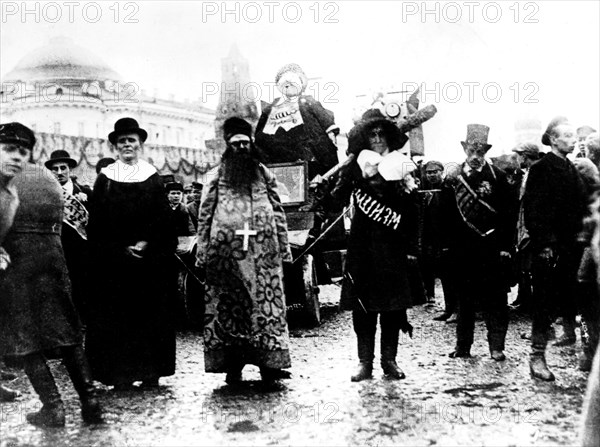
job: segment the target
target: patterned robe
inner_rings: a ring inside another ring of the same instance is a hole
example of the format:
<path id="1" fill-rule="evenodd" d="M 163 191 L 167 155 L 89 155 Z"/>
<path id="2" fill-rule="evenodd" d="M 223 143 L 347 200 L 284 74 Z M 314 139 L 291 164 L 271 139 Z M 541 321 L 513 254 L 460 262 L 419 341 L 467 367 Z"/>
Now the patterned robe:
<path id="1" fill-rule="evenodd" d="M 288 244 L 286 219 L 276 189 L 275 177 L 261 164 L 259 179 L 244 193 L 235 192 L 220 175 L 208 185 L 208 193 L 200 208 L 198 230 L 199 243 L 198 250 L 199 264 L 206 266 L 206 304 L 204 324 L 205 368 L 207 372 L 226 372 L 232 366 L 248 364 L 273 368 L 285 368 L 290 366 L 289 345 L 289 335 L 286 316 L 286 302 L 284 294 L 282 261 L 291 262 L 291 252 Z M 247 250 L 244 250 L 244 236 L 238 233 L 246 226 L 257 234 L 248 237 Z"/>

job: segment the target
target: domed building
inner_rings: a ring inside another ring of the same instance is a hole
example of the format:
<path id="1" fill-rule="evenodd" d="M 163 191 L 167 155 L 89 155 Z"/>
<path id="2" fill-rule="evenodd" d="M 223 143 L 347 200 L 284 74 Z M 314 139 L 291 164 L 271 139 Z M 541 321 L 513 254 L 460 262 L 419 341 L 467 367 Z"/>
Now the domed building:
<path id="1" fill-rule="evenodd" d="M 80 162 L 75 172 L 82 182 L 92 183 L 96 177 L 95 166 L 99 157 L 114 156 L 114 149 L 106 139 L 117 119 L 127 116 L 135 118 L 148 132 L 149 136 L 145 146 L 143 157 L 155 165 L 162 174 L 172 174 L 181 181 L 189 182 L 200 178 L 207 169 L 218 161 L 220 154 L 206 148 L 205 140 L 213 137 L 215 112 L 199 103 L 181 102 L 149 95 L 137 84 L 123 81 L 122 77 L 100 58 L 67 38 L 59 37 L 50 40 L 48 44 L 27 54 L 3 77 L 0 98 L 2 105 L 1 122 L 18 121 L 34 129 L 39 139 L 34 152 L 35 161 L 45 161 L 53 150 L 64 149 Z"/>

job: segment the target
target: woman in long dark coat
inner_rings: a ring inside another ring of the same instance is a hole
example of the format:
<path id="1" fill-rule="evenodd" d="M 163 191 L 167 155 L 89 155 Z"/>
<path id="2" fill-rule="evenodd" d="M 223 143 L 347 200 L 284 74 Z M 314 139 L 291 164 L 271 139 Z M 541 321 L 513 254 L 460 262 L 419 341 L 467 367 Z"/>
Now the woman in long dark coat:
<path id="1" fill-rule="evenodd" d="M 71 288 L 60 237 L 62 224 L 63 202 L 62 189 L 50 171 L 40 166 L 24 165 L 36 141 L 33 132 L 19 123 L 0 124 L 0 162 L 2 166 L 0 177 L 4 183 L 8 172 L 7 166 L 13 170 L 18 204 L 11 227 L 4 240 L 3 247 L 10 257 L 10 265 L 0 273 L 0 356 L 10 356 L 22 364 L 33 387 L 38 394 L 43 405 L 40 411 L 27 415 L 27 420 L 34 425 L 47 426 L 65 426 L 65 407 L 46 361 L 46 357 L 62 357 L 73 384 L 80 397 L 84 422 L 101 422 L 101 410 L 86 359 L 83 352 L 79 319 L 71 299 Z M 20 157 L 12 156 L 17 153 L 21 153 Z"/>
<path id="2" fill-rule="evenodd" d="M 383 173 L 388 180 L 383 177 L 379 169 L 377 153 L 385 158 L 404 145 L 408 138 L 378 111 L 368 111 L 361 122 L 350 132 L 349 152 L 356 157 L 349 165 L 332 192 L 333 199 L 340 203 L 347 203 L 349 196 L 353 197 L 355 211 L 350 234 L 340 308 L 353 311 L 353 325 L 357 336 L 359 365 L 356 374 L 352 376 L 352 382 L 372 378 L 375 338 L 378 314 L 380 316 L 381 336 L 381 365 L 385 375 L 391 379 L 404 379 L 404 374 L 396 363 L 396 359 L 399 331 L 410 332 L 412 328 L 407 320 L 406 311 L 412 304 L 411 282 L 409 272 L 409 257 L 416 256 L 416 228 L 417 224 L 416 203 L 411 190 L 417 186 L 406 183 L 413 178 L 406 175 L 416 167 L 410 159 L 396 152 L 391 156 L 397 160 L 394 174 L 390 177 L 388 172 Z M 371 162 L 362 163 L 366 155 L 372 155 Z M 389 166 L 390 158 L 384 163 Z"/>
<path id="3" fill-rule="evenodd" d="M 138 158 L 147 134 L 133 118 L 123 118 L 115 123 L 115 130 L 108 137 L 117 150 L 119 159 L 101 171 L 95 183 L 91 202 L 88 235 L 95 263 L 96 291 L 90 310 L 86 342 L 86 349 L 95 378 L 105 384 L 124 389 L 131 387 L 134 381 L 142 381 L 144 386 L 158 386 L 159 377 L 173 375 L 175 368 L 175 334 L 172 308 L 168 292 L 174 274 L 173 257 L 177 241 L 171 223 L 168 204 L 161 178 L 154 167 Z"/>

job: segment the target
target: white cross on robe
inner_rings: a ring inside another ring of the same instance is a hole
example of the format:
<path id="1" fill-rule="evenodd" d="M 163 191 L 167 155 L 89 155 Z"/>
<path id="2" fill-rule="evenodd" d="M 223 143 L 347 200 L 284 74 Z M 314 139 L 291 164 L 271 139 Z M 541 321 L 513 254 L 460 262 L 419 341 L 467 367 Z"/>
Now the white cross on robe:
<path id="1" fill-rule="evenodd" d="M 242 230 L 236 230 L 235 234 L 239 236 L 243 236 L 243 251 L 246 252 L 248 251 L 249 237 L 252 236 L 256 236 L 258 232 L 254 230 L 250 230 L 248 222 L 244 222 L 244 229 Z"/>

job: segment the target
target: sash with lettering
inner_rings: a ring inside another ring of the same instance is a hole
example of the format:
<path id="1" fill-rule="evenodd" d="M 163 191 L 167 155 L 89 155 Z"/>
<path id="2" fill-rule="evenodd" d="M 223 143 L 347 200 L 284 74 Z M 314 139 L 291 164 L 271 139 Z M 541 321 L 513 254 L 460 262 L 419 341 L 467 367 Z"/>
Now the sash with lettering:
<path id="1" fill-rule="evenodd" d="M 395 230 L 397 230 L 400 224 L 401 218 L 401 214 L 390 207 L 382 203 L 370 194 L 359 187 L 353 191 L 353 198 L 355 206 L 373 221 L 380 223 Z"/>
<path id="2" fill-rule="evenodd" d="M 87 240 L 86 226 L 89 218 L 89 214 L 86 208 L 76 196 L 68 193 L 67 191 L 63 190 L 64 206 L 63 222 L 75 229 L 80 236 L 85 240 Z"/>
<path id="3" fill-rule="evenodd" d="M 478 193 L 471 187 L 461 173 L 457 178 L 458 180 L 454 186 L 455 196 L 459 212 L 465 223 L 478 234 L 483 237 L 487 236 L 495 230 L 497 212 L 492 206 L 482 199 Z"/>

